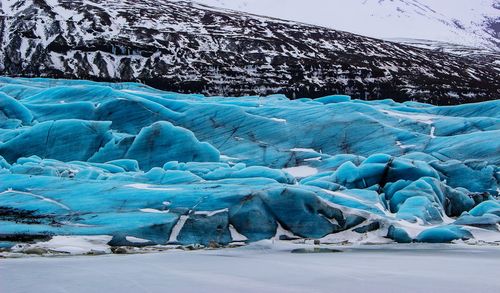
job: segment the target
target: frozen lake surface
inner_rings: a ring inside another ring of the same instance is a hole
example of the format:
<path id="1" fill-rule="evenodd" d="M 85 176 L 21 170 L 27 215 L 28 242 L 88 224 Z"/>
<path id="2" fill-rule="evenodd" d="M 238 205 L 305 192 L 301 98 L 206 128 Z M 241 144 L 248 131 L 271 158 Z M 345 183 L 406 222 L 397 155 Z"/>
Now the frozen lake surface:
<path id="1" fill-rule="evenodd" d="M 341 253 L 290 253 L 295 246 L 282 245 L 277 247 L 265 242 L 237 249 L 203 250 L 189 252 L 174 250 L 166 252 L 145 254 L 61 257 L 35 257 L 0 260 L 0 292 L 72 292 L 276 292 L 500 292 L 500 282 L 498 275 L 500 260 L 500 247 L 480 247 L 456 245 L 397 245 L 350 247 L 340 247 Z"/>

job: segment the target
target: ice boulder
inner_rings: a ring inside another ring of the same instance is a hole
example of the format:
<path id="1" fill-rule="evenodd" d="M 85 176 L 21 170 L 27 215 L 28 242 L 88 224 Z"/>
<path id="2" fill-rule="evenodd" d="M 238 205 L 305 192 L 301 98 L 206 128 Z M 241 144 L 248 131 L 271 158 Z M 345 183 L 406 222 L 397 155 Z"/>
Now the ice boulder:
<path id="1" fill-rule="evenodd" d="M 0 144 L 0 154 L 9 162 L 15 162 L 18 158 L 36 155 L 45 158 L 51 158 L 63 161 L 73 161 L 71 160 L 86 161 L 109 139 L 110 122 L 74 120 L 69 120 L 49 121 L 40 123 L 28 128 L 21 128 L 19 132 L 12 138 Z"/>
<path id="2" fill-rule="evenodd" d="M 388 230 L 388 232 L 387 237 L 393 240 L 398 243 L 411 243 L 413 240 L 403 228 L 398 227 L 391 225 Z"/>
<path id="3" fill-rule="evenodd" d="M 427 223 L 438 223 L 442 222 L 442 214 L 440 210 L 440 206 L 436 203 L 431 202 L 428 197 L 422 196 L 413 196 L 404 201 L 398 209 L 396 216 L 396 218 L 416 223 L 418 219 L 422 220 Z"/>
<path id="4" fill-rule="evenodd" d="M 33 116 L 30 110 L 25 107 L 22 103 L 11 97 L 3 93 L 0 93 L 0 123 L 4 123 L 5 120 L 13 119 L 18 120 L 23 124 L 26 125 L 30 124 L 33 119 Z"/>
<path id="5" fill-rule="evenodd" d="M 473 238 L 473 236 L 470 232 L 463 228 L 458 226 L 452 225 L 443 226 L 432 228 L 425 230 L 419 234 L 416 238 L 416 242 L 439 243 L 448 243 L 454 240 L 465 240 Z"/>
<path id="6" fill-rule="evenodd" d="M 170 122 L 157 122 L 141 130 L 134 140 L 131 146 L 125 155 L 126 159 L 134 159 L 138 161 L 141 169 L 148 170 L 154 167 L 161 167 L 167 162 L 171 161 L 192 162 L 208 162 L 219 161 L 219 151 L 209 144 L 203 142 L 199 142 L 192 132 L 186 129 L 179 127 L 175 127 Z"/>
<path id="7" fill-rule="evenodd" d="M 483 202 L 478 205 L 472 209 L 470 210 L 469 214 L 473 216 L 481 216 L 488 213 L 495 214 L 499 213 L 500 211 L 500 201 L 496 200 L 490 200 Z"/>

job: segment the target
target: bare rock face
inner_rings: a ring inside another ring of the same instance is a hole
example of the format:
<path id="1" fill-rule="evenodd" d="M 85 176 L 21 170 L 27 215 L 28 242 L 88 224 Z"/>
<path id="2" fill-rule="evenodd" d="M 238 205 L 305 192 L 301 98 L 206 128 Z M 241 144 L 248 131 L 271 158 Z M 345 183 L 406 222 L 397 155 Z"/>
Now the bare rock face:
<path id="1" fill-rule="evenodd" d="M 391 98 L 399 101 L 415 100 L 441 104 L 452 104 L 497 99 L 500 95 L 500 83 L 497 71 L 488 63 L 437 52 L 369 38 L 325 28 L 208 7 L 186 2 L 159 0 L 128 1 L 122 0 L 103 1 L 99 0 L 72 1 L 54 0 L 1 1 L 3 13 L 0 17 L 0 74 L 16 76 L 42 76 L 110 81 L 139 81 L 161 89 L 180 92 L 231 96 L 282 93 L 291 98 L 318 97 L 329 94 L 344 93 L 360 99 L 372 99 Z"/>

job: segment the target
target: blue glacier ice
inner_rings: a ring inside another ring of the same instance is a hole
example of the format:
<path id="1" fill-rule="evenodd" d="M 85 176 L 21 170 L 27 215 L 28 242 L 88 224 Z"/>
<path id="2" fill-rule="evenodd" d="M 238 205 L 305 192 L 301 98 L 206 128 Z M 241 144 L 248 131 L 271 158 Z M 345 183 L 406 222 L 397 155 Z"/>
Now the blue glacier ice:
<path id="1" fill-rule="evenodd" d="M 101 83 L 79 80 L 33 79 L 0 77 L 0 247 L 58 235 L 110 235 L 110 245 L 211 244 L 225 245 L 237 241 L 249 242 L 276 237 L 283 239 L 298 238 L 320 239 L 324 242 L 343 237 L 376 235 L 388 241 L 403 242 L 448 242 L 456 240 L 481 240 L 482 234 L 500 241 L 500 101 L 440 107 L 415 102 L 397 103 L 391 100 L 371 101 L 352 100 L 347 96 L 330 96 L 314 100 L 306 98 L 291 100 L 279 95 L 264 97 L 209 97 L 160 91 L 137 83 Z M 129 240 L 138 238 L 144 241 L 135 243 Z"/>

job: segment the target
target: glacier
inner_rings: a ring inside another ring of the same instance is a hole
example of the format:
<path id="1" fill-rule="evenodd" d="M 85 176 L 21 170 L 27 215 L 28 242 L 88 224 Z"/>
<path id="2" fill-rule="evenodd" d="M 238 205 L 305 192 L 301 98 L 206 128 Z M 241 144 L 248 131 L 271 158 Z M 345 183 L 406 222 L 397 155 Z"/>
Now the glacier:
<path id="1" fill-rule="evenodd" d="M 222 246 L 237 242 L 249 243 L 266 239 L 318 239 L 323 243 L 377 239 L 400 243 L 423 242 L 481 241 L 500 242 L 500 100 L 454 106 L 436 106 L 415 102 L 398 103 L 388 99 L 376 101 L 353 100 L 348 96 L 330 96 L 314 100 L 306 98 L 290 100 L 281 95 L 262 97 L 252 96 L 236 98 L 166 92 L 137 83 L 112 83 L 57 79 L 0 77 L 0 248 L 12 248 L 19 244 L 65 236 L 108 236 L 110 246 L 189 245 Z"/>

